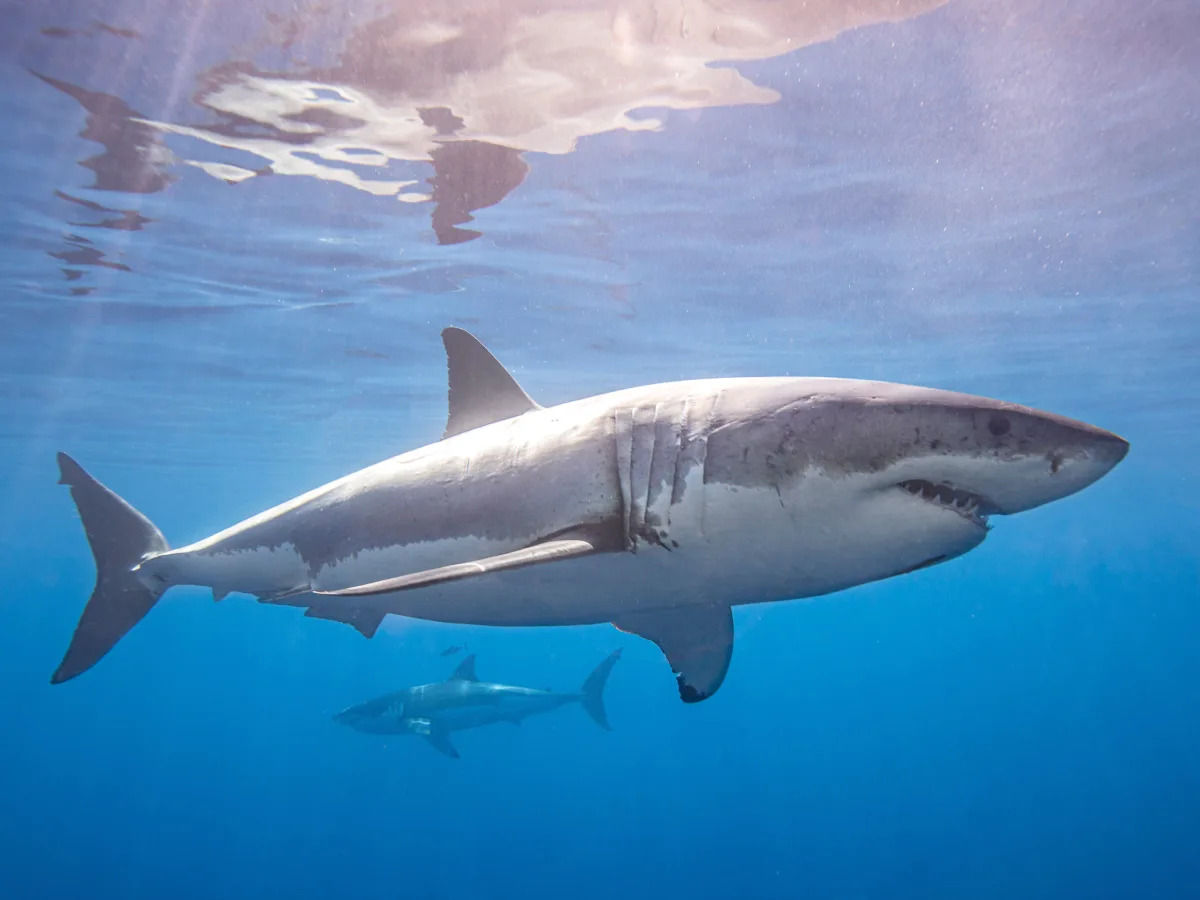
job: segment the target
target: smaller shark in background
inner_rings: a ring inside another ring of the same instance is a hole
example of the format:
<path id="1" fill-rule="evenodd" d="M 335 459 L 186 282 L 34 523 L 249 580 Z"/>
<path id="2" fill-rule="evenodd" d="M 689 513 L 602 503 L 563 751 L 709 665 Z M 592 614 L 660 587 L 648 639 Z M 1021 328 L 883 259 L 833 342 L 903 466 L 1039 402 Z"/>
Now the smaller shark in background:
<path id="1" fill-rule="evenodd" d="M 601 662 L 585 680 L 579 692 L 562 693 L 479 681 L 475 673 L 475 655 L 466 656 L 447 681 L 406 688 L 345 709 L 334 716 L 334 720 L 361 732 L 373 734 L 414 734 L 423 736 L 439 752 L 454 758 L 461 756 L 448 738 L 451 732 L 501 722 L 519 723 L 528 716 L 551 711 L 570 703 L 579 702 L 601 728 L 611 731 L 603 703 L 603 692 L 610 672 L 622 653 L 619 648 Z"/>

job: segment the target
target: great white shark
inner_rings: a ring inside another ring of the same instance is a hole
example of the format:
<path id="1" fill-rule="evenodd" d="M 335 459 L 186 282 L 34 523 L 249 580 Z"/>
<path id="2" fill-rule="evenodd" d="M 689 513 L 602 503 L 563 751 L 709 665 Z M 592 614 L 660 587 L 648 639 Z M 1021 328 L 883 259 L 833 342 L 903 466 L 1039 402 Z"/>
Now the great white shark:
<path id="1" fill-rule="evenodd" d="M 718 690 L 730 663 L 733 641 L 732 606 L 817 596 L 944 562 L 977 547 L 989 533 L 989 517 L 1022 512 L 1075 493 L 1105 475 L 1128 453 L 1126 440 L 1091 425 L 1017 404 L 925 387 L 835 378 L 751 377 L 684 381 L 636 387 L 544 408 L 535 403 L 484 346 L 466 331 L 448 327 L 442 334 L 449 368 L 449 418 L 443 439 L 335 480 L 192 544 L 174 550 L 149 520 L 60 452 L 60 482 L 69 485 L 97 563 L 97 582 L 53 682 L 64 682 L 94 665 L 174 585 L 207 585 L 216 599 L 240 591 L 265 602 L 305 607 L 309 616 L 346 622 L 370 638 L 387 614 L 444 622 L 501 626 L 612 624 L 657 643 L 673 667 L 684 702 L 700 701 Z"/>
<path id="2" fill-rule="evenodd" d="M 563 693 L 518 686 L 481 682 L 476 676 L 474 655 L 467 656 L 446 681 L 402 689 L 350 707 L 335 715 L 334 720 L 360 732 L 388 735 L 422 735 L 440 752 L 458 759 L 459 753 L 448 738 L 451 732 L 503 722 L 519 724 L 526 718 L 578 702 L 601 728 L 610 730 L 603 701 L 603 693 L 609 674 L 622 653 L 617 649 L 603 660 L 586 679 L 578 692 Z"/>

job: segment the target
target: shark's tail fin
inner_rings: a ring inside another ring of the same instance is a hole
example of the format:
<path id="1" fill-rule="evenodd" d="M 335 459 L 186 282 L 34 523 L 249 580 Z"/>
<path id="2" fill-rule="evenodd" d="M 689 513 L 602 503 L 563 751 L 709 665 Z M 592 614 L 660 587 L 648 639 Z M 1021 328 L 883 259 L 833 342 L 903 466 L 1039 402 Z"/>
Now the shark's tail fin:
<path id="1" fill-rule="evenodd" d="M 603 700 L 603 694 L 610 672 L 621 655 L 621 650 L 619 649 L 612 653 L 597 666 L 584 682 L 581 693 L 581 702 L 586 711 L 600 727 L 606 730 L 611 730 L 607 718 Z"/>
<path id="2" fill-rule="evenodd" d="M 91 476 L 69 456 L 59 452 L 60 484 L 69 485 L 95 559 L 97 574 L 96 585 L 78 623 L 68 650 L 50 682 L 56 684 L 71 679 L 94 665 L 150 610 L 167 586 L 149 587 L 132 570 L 146 555 L 167 551 L 169 547 L 164 537 L 147 518 Z"/>

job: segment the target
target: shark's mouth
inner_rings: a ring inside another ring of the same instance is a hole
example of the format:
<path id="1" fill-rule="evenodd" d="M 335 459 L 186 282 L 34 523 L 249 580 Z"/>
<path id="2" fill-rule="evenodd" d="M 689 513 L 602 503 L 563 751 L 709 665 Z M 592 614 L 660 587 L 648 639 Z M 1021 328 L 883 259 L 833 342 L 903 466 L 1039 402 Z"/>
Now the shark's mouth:
<path id="1" fill-rule="evenodd" d="M 927 502 L 954 512 L 981 528 L 988 528 L 987 516 L 995 511 L 995 507 L 981 496 L 945 483 L 937 484 L 924 480 L 917 479 L 900 482 L 899 487 Z"/>

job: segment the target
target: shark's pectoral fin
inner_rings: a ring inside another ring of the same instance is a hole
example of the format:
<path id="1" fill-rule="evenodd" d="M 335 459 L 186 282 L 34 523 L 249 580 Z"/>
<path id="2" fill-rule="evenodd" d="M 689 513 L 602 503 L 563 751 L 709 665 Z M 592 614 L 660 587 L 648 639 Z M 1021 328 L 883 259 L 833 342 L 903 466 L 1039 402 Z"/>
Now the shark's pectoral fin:
<path id="1" fill-rule="evenodd" d="M 311 585 L 305 584 L 279 590 L 259 593 L 255 595 L 257 600 L 263 603 L 296 606 L 305 606 L 303 602 L 294 602 L 296 598 L 301 598 L 311 593 Z"/>
<path id="2" fill-rule="evenodd" d="M 333 590 L 312 592 L 324 596 L 366 596 L 429 586 L 479 575 L 589 554 L 597 551 L 592 542 L 581 539 L 558 539 L 540 543 L 524 549 L 481 559 L 417 572 L 357 586 Z"/>
<path id="3" fill-rule="evenodd" d="M 417 720 L 409 720 L 409 728 L 412 732 L 422 735 L 439 752 L 457 760 L 461 756 L 450 740 L 448 731 L 438 727 L 428 719 L 419 719 Z"/>
<path id="4" fill-rule="evenodd" d="M 353 626 L 360 634 L 369 639 L 374 636 L 386 613 L 356 607 L 330 604 L 309 606 L 306 611 L 304 616 L 341 622 Z"/>
<path id="5" fill-rule="evenodd" d="M 618 629 L 644 637 L 660 647 L 676 675 L 681 699 L 688 703 L 698 702 L 709 697 L 718 690 L 724 679 L 730 663 L 733 645 L 732 613 L 730 607 L 721 605 L 689 607 L 625 615 L 612 622 Z"/>

